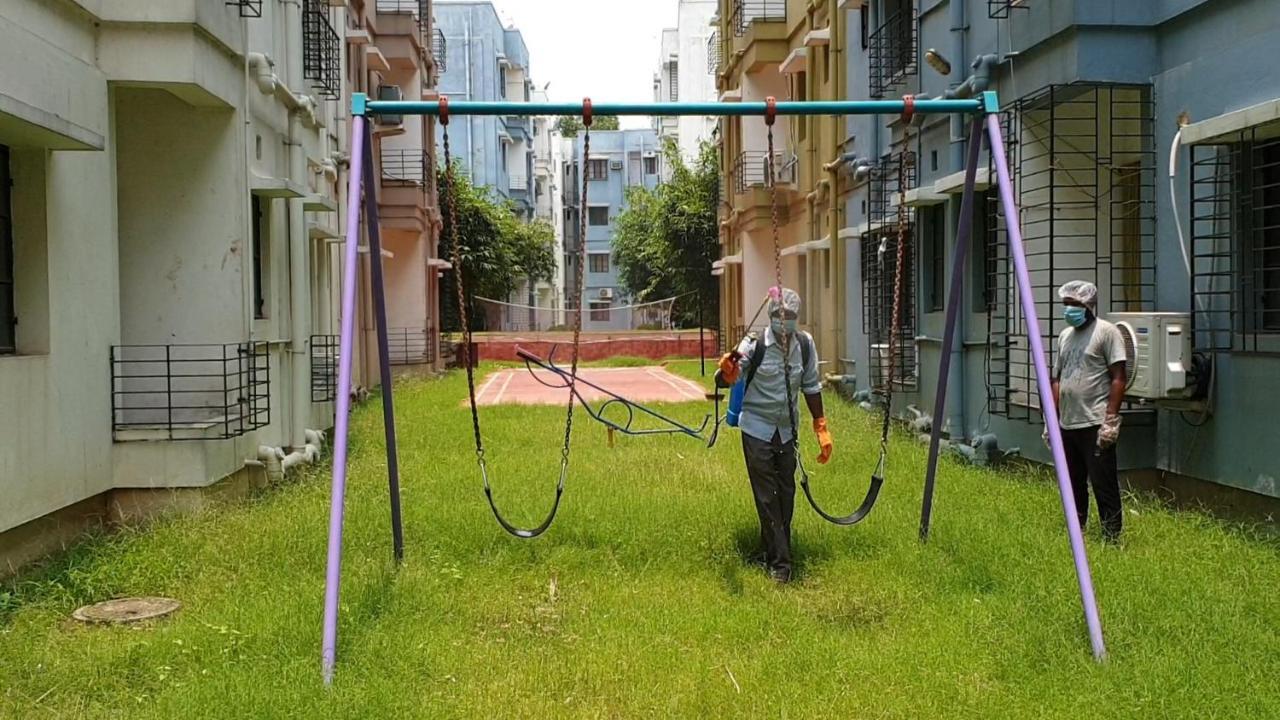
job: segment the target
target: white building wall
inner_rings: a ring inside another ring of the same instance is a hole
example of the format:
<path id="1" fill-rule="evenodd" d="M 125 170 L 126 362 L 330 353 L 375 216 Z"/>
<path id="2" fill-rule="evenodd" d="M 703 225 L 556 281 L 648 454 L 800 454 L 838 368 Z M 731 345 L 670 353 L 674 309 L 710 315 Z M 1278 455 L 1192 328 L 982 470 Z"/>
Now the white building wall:
<path id="1" fill-rule="evenodd" d="M 658 69 L 655 75 L 655 100 L 677 100 L 684 102 L 709 102 L 717 99 L 715 81 L 707 62 L 707 43 L 713 29 L 711 22 L 717 7 L 715 0 L 679 0 L 677 27 L 663 31 Z M 715 127 L 715 118 L 707 116 L 682 116 L 678 118 L 655 118 L 655 126 L 661 137 L 676 137 L 682 157 L 689 161 L 696 157 L 702 142 L 710 140 Z M 673 59 L 676 63 L 676 86 L 673 94 L 668 69 Z"/>
<path id="2" fill-rule="evenodd" d="M 342 181 L 333 156 L 340 148 L 342 101 L 315 100 L 315 109 L 292 117 L 277 87 L 315 98 L 315 90 L 301 80 L 302 36 L 298 5 L 265 2 L 263 18 L 241 18 L 234 6 L 197 0 L 82 4 L 76 11 L 42 0 L 9 0 L 0 4 L 0 66 L 14 71 L 0 73 L 0 144 L 10 147 L 19 324 L 17 355 L 0 355 L 0 554 L 6 555 L 5 531 L 116 488 L 205 486 L 243 469 L 260 444 L 292 445 L 297 427 L 328 427 L 333 406 L 309 401 L 308 333 L 335 328 L 333 247 L 308 231 L 312 226 L 341 227 L 340 213 L 304 211 L 325 196 L 331 205 Z M 232 343 L 253 340 L 271 344 L 271 423 L 232 440 L 113 442 L 109 352 L 121 344 Z M 271 240 L 267 262 L 268 314 L 263 320 L 252 320 L 251 189 L 283 196 L 271 200 L 264 225 Z M 251 51 L 271 56 L 276 81 L 262 93 L 248 66 Z M 291 316 L 290 263 L 299 268 L 304 288 L 298 319 Z M 338 8 L 330 15 L 339 32 L 345 24 Z M 292 147 L 304 154 L 301 163 L 288 161 Z M 302 249 L 289 248 L 291 231 Z"/>

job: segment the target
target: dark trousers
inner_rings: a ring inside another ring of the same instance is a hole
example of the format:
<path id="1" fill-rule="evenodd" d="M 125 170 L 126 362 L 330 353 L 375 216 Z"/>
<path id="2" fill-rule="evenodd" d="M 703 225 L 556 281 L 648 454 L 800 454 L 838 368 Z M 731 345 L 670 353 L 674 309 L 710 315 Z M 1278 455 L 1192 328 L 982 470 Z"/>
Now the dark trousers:
<path id="1" fill-rule="evenodd" d="M 790 572 L 792 566 L 790 532 L 794 508 L 796 463 L 794 441 L 783 443 L 776 432 L 771 442 L 759 440 L 743 433 L 743 452 L 759 520 L 766 564 L 772 570 Z"/>
<path id="2" fill-rule="evenodd" d="M 1083 530 L 1088 519 L 1089 499 L 1088 486 L 1092 484 L 1105 539 L 1117 540 L 1121 532 L 1123 519 L 1119 486 L 1116 446 L 1100 450 L 1097 445 L 1097 435 L 1099 427 L 1095 427 L 1062 431 L 1062 437 L 1080 526 Z"/>

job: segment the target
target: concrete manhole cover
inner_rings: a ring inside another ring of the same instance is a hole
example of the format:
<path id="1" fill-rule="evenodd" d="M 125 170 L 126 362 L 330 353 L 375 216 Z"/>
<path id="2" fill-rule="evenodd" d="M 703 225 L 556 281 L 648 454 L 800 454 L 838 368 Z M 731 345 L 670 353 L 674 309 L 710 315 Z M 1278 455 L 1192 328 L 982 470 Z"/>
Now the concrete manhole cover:
<path id="1" fill-rule="evenodd" d="M 156 597 L 114 599 L 79 608 L 73 614 L 74 619 L 87 623 L 114 624 L 127 624 L 166 616 L 181 608 L 181 603 L 173 599 Z"/>

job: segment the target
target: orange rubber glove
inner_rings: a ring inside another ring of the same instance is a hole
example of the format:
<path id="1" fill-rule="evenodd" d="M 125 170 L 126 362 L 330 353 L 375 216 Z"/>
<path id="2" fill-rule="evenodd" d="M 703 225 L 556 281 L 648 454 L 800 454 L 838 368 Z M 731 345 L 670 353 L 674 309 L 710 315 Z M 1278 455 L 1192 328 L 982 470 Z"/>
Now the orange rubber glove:
<path id="1" fill-rule="evenodd" d="M 723 381 L 726 387 L 733 386 L 737 381 L 740 373 L 739 362 L 740 354 L 735 351 L 724 354 L 718 362 L 718 367 Z"/>
<path id="2" fill-rule="evenodd" d="M 820 447 L 820 451 L 816 461 L 820 464 L 826 464 L 829 460 L 833 451 L 833 441 L 824 416 L 813 420 L 813 427 Z"/>

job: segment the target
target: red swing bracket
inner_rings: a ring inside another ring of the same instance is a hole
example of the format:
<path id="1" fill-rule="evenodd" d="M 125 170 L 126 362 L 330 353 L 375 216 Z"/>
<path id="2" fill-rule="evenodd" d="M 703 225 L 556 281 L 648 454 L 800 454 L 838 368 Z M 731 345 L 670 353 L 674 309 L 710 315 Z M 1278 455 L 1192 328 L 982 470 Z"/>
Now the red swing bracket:
<path id="1" fill-rule="evenodd" d="M 448 98 L 442 95 L 438 100 L 438 115 L 440 124 L 446 126 L 449 124 L 449 102 Z"/>
<path id="2" fill-rule="evenodd" d="M 588 97 L 585 97 L 583 101 L 583 107 L 582 114 L 584 126 L 589 128 L 592 124 L 593 114 L 592 100 Z"/>
<path id="3" fill-rule="evenodd" d="M 765 121 L 767 126 L 773 126 L 777 115 L 777 105 L 776 98 L 772 96 L 768 96 L 765 100 Z"/>

